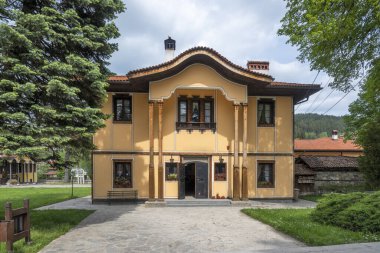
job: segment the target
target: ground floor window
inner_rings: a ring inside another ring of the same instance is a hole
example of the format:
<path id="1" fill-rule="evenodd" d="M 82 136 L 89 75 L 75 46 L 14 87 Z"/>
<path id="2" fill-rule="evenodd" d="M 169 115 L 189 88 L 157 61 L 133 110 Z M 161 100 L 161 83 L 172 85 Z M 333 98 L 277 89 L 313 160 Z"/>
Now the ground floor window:
<path id="1" fill-rule="evenodd" d="M 166 181 L 173 181 L 177 180 L 177 177 L 178 163 L 174 163 L 168 162 L 170 163 L 165 163 L 165 169 Z"/>
<path id="2" fill-rule="evenodd" d="M 214 181 L 226 181 L 226 163 L 214 163 Z"/>
<path id="3" fill-rule="evenodd" d="M 274 186 L 274 162 L 270 161 L 271 162 L 265 161 L 260 161 L 259 163 L 258 161 L 257 172 L 257 187 L 260 188 L 273 188 Z"/>
<path id="4" fill-rule="evenodd" d="M 116 188 L 131 188 L 133 187 L 132 178 L 132 162 L 130 161 L 115 161 L 114 164 L 114 178 L 113 187 Z"/>

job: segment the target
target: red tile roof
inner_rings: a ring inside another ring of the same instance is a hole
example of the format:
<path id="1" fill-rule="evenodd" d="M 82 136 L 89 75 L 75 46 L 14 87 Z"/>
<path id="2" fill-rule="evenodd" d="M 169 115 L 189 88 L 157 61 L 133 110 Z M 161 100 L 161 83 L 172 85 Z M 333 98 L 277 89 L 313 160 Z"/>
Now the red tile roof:
<path id="1" fill-rule="evenodd" d="M 313 139 L 296 139 L 294 142 L 294 147 L 295 151 L 316 151 L 320 150 L 329 151 L 360 151 L 363 149 L 355 144 L 350 140 L 346 140 L 348 141 L 344 142 L 343 138 L 339 138 L 336 140 L 331 139 L 333 138 L 327 137 L 323 137 L 325 138 Z"/>

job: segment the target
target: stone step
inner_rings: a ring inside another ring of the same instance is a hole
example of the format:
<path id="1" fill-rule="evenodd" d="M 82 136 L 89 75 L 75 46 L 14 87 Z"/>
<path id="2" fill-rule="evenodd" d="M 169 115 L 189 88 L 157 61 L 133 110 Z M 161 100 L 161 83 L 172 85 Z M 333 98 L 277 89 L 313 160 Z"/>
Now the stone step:
<path id="1" fill-rule="evenodd" d="M 166 206 L 171 207 L 175 207 L 194 206 L 231 206 L 231 201 L 227 199 L 223 200 L 214 200 L 206 199 L 192 200 L 188 200 L 184 199 L 186 200 L 165 200 L 166 204 Z"/>

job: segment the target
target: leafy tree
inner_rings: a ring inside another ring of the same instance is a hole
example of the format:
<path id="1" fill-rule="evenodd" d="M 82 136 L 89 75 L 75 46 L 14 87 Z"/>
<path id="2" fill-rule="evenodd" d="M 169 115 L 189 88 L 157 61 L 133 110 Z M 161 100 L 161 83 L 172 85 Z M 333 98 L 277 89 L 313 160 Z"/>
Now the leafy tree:
<path id="1" fill-rule="evenodd" d="M 107 116 L 102 113 L 100 109 L 106 96 L 107 77 L 110 73 L 107 68 L 108 60 L 113 52 L 117 50 L 117 44 L 108 42 L 120 35 L 113 21 L 118 13 L 124 12 L 124 5 L 121 0 L 99 1 L 95 0 L 0 0 L 0 149 L 2 153 L 29 157 L 33 159 L 62 161 L 62 150 L 75 155 L 77 148 L 86 149 L 93 149 L 92 136 L 96 130 L 102 127 Z"/>
<path id="2" fill-rule="evenodd" d="M 380 81 L 379 77 L 380 69 L 380 0 L 286 0 L 288 10 L 282 21 L 282 26 L 278 33 L 289 37 L 288 43 L 297 46 L 300 53 L 298 58 L 302 61 L 309 61 L 312 69 L 324 71 L 335 80 L 329 86 L 344 91 L 352 90 L 352 80 L 366 80 L 359 97 L 350 107 L 351 115 L 346 118 L 348 132 L 346 136 L 362 146 L 364 150 L 364 156 L 360 160 L 360 168 L 365 174 L 369 183 L 373 186 L 380 184 L 380 155 L 380 136 L 379 132 L 380 128 L 379 114 L 380 110 L 379 91 Z"/>
<path id="3" fill-rule="evenodd" d="M 380 0 L 375 0 L 286 0 L 287 4 L 287 12 L 282 20 L 282 26 L 277 34 L 289 36 L 288 43 L 298 47 L 300 54 L 298 58 L 301 62 L 309 61 L 312 69 L 321 70 L 325 72 L 335 80 L 329 86 L 345 91 L 350 90 L 352 81 L 364 75 L 365 70 L 372 68 L 375 60 L 379 58 L 380 52 Z"/>
<path id="4" fill-rule="evenodd" d="M 359 167 L 363 172 L 369 184 L 374 188 L 380 187 L 380 109 L 380 59 L 373 65 L 375 66 L 371 71 L 359 94 L 359 98 L 349 106 L 350 115 L 344 117 L 347 125 L 347 138 L 354 139 L 356 143 L 362 146 L 364 151 L 364 156 L 360 157 L 359 162 Z"/>

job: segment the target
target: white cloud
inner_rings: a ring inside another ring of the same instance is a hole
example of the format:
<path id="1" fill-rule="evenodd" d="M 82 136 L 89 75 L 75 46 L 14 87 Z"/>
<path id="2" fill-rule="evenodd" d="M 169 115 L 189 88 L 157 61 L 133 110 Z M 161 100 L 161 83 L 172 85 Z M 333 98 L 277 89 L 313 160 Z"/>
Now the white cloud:
<path id="1" fill-rule="evenodd" d="M 122 36 L 115 41 L 119 43 L 119 51 L 114 53 L 111 59 L 110 70 L 118 74 L 124 74 L 133 69 L 150 66 L 160 63 L 164 60 L 164 47 L 163 40 L 170 36 L 177 41 L 177 54 L 192 47 L 200 45 L 211 47 L 236 64 L 244 66 L 248 60 L 269 60 L 271 73 L 277 81 L 312 83 L 316 75 L 316 71 L 310 71 L 308 63 L 301 63 L 296 60 L 298 53 L 296 49 L 285 43 L 287 38 L 277 36 L 277 31 L 280 26 L 280 21 L 286 11 L 284 1 L 273 0 L 261 1 L 239 0 L 149 0 L 130 0 L 125 2 L 127 9 L 125 13 L 121 14 L 116 22 Z M 347 113 L 348 104 L 356 98 L 357 92 L 353 92 L 328 113 L 338 115 Z M 343 95 L 335 91 L 316 112 L 322 113 Z M 327 83 L 328 77 L 321 72 L 315 83 L 320 84 Z M 315 96 L 298 108 L 300 112 L 306 111 Z M 325 98 L 328 89 L 323 90 L 317 101 Z"/>

